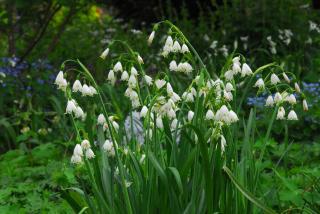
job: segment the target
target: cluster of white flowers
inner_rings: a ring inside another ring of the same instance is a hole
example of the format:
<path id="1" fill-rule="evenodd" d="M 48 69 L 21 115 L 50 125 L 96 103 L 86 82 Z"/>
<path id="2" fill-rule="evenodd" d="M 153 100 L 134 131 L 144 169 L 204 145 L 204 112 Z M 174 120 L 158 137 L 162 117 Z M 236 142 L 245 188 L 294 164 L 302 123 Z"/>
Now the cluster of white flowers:
<path id="1" fill-rule="evenodd" d="M 224 105 L 216 112 L 215 119 L 216 121 L 221 122 L 228 125 L 232 123 L 234 123 L 238 121 L 239 120 L 237 115 L 234 111 L 230 110 Z"/>
<path id="2" fill-rule="evenodd" d="M 67 85 L 68 85 L 67 81 L 64 77 L 64 75 L 63 71 L 60 71 L 56 77 L 55 82 L 55 84 L 59 87 L 57 88 L 63 90 L 61 91 L 66 91 Z"/>
<path id="3" fill-rule="evenodd" d="M 309 30 L 312 31 L 317 31 L 315 32 L 320 33 L 320 28 L 317 23 L 314 22 L 310 20 L 309 23 Z"/>
<path id="4" fill-rule="evenodd" d="M 277 45 L 272 39 L 272 36 L 268 36 L 267 39 L 267 40 L 269 44 L 269 49 L 271 53 L 275 55 L 276 54 L 277 54 L 276 44 Z"/>
<path id="5" fill-rule="evenodd" d="M 95 155 L 91 148 L 90 142 L 88 140 L 84 140 L 81 142 L 81 146 L 80 144 L 76 144 L 73 154 L 71 158 L 71 163 L 77 164 L 81 164 L 83 160 L 83 158 L 84 154 L 87 159 L 91 159 L 95 157 Z"/>
<path id="6" fill-rule="evenodd" d="M 120 61 L 118 61 L 114 66 L 112 70 L 109 71 L 107 79 L 111 82 L 112 85 L 114 85 L 117 79 L 116 75 L 118 72 L 121 73 L 120 81 L 127 82 L 128 87 L 126 91 L 125 92 L 125 96 L 129 98 L 131 101 L 134 108 L 141 106 L 139 96 L 137 91 L 138 81 L 138 76 L 139 74 L 137 69 L 133 66 L 132 66 L 130 70 L 130 74 L 129 75 L 128 71 L 124 70 L 122 65 Z M 152 85 L 153 80 L 150 76 L 146 75 L 144 75 L 144 79 L 147 84 L 148 85 Z M 136 61 L 140 64 L 143 64 L 143 60 L 139 54 Z"/>
<path id="7" fill-rule="evenodd" d="M 265 105 L 267 107 L 273 107 L 274 105 L 278 105 L 279 107 L 277 115 L 277 119 L 280 120 L 298 120 L 298 119 L 297 115 L 293 109 L 291 109 L 286 119 L 285 114 L 285 110 L 283 106 L 286 101 L 291 107 L 292 108 L 297 102 L 296 95 L 293 93 L 290 94 L 285 91 L 281 93 L 278 91 L 273 95 L 275 96 L 270 95 L 266 98 Z M 280 83 L 281 83 L 281 81 L 278 75 L 274 73 L 272 73 L 270 77 L 270 83 L 273 87 Z M 254 86 L 254 87 L 258 87 L 259 89 L 264 90 L 266 86 L 263 79 L 259 78 L 256 82 Z M 291 81 L 290 79 L 285 72 L 282 73 L 283 79 L 288 85 L 292 82 Z M 301 93 L 301 90 L 298 83 L 296 82 L 295 81 L 294 86 L 295 93 Z M 307 101 L 304 98 L 302 103 L 304 111 L 305 110 L 306 112 L 308 109 Z M 292 88 L 289 89 L 292 90 Z"/>
<path id="8" fill-rule="evenodd" d="M 75 81 L 72 87 L 72 91 L 74 92 L 78 92 L 82 93 L 82 96 L 92 96 L 96 94 L 97 94 L 97 93 L 96 89 L 92 86 L 88 86 L 87 84 L 83 84 L 83 86 L 79 80 L 75 80 Z"/>
<path id="9" fill-rule="evenodd" d="M 293 35 L 292 31 L 290 29 L 286 29 L 282 30 L 280 29 L 278 30 L 279 34 L 278 36 L 281 41 L 287 45 L 289 45 L 291 43 L 291 39 Z"/>
<path id="10" fill-rule="evenodd" d="M 187 62 L 180 62 L 178 65 L 177 62 L 174 60 L 172 60 L 169 65 L 169 69 L 170 71 L 174 71 L 184 73 L 191 73 L 193 69 L 191 65 Z"/>
<path id="11" fill-rule="evenodd" d="M 86 116 L 86 115 L 82 109 L 77 103 L 74 99 L 70 99 L 72 100 L 68 100 L 66 110 L 66 114 L 75 114 L 73 115 L 77 118 L 82 118 L 80 119 L 85 120 Z"/>
<path id="12" fill-rule="evenodd" d="M 86 116 L 86 113 L 84 113 L 83 109 L 79 106 L 75 99 L 69 98 L 66 108 L 66 114 L 70 114 L 75 116 L 75 118 L 79 118 L 83 120 L 85 120 Z M 92 86 L 87 86 L 89 85 L 85 84 L 82 85 L 80 81 L 76 79 L 72 87 L 72 92 L 77 93 L 75 92 L 79 92 L 84 96 L 92 96 L 96 94 L 97 94 L 97 90 Z M 60 71 L 56 77 L 55 82 L 56 85 L 58 85 L 58 89 L 60 89 L 66 92 L 68 86 L 68 82 L 67 81 L 64 77 L 64 75 L 63 71 Z"/>
<path id="13" fill-rule="evenodd" d="M 253 74 L 252 70 L 251 69 L 248 64 L 244 63 L 243 63 L 241 68 L 240 57 L 234 57 L 232 61 L 233 61 L 231 69 L 227 70 L 224 75 L 225 79 L 228 81 L 230 81 L 234 79 L 235 75 L 240 74 L 241 74 L 241 77 L 249 76 Z"/>
<path id="14" fill-rule="evenodd" d="M 163 127 L 163 123 L 162 119 L 163 117 L 167 117 L 172 120 L 176 120 L 176 112 L 178 109 L 177 105 L 178 103 L 181 99 L 179 95 L 173 91 L 173 89 L 170 83 L 165 82 L 166 86 L 166 95 L 168 96 L 160 96 L 156 98 L 156 102 L 155 103 L 150 110 L 151 124 L 152 127 L 153 125 L 153 121 L 156 116 L 156 127 L 162 129 Z M 149 110 L 147 106 L 143 106 L 140 112 L 140 116 L 143 118 L 147 117 L 148 115 Z M 160 89 L 164 86 L 159 85 Z"/>
<path id="15" fill-rule="evenodd" d="M 166 57 L 171 53 L 184 53 L 182 54 L 188 53 L 190 52 L 188 46 L 185 44 L 180 45 L 180 44 L 176 39 L 174 42 L 171 36 L 168 36 L 166 40 L 165 44 L 163 48 L 162 54 L 165 58 Z"/>
<path id="16" fill-rule="evenodd" d="M 229 55 L 229 50 L 227 46 L 225 45 L 220 45 L 222 46 L 218 47 L 218 42 L 217 40 L 213 40 L 209 47 L 211 49 L 214 51 L 213 54 L 214 56 L 218 56 L 219 52 L 220 53 L 225 57 L 228 57 Z M 208 53 L 209 56 L 211 56 L 211 53 Z"/>
<path id="17" fill-rule="evenodd" d="M 248 42 L 249 36 L 243 36 L 245 37 L 240 37 L 240 39 L 243 43 L 243 47 L 245 51 L 246 50 L 248 49 Z"/>
<path id="18" fill-rule="evenodd" d="M 104 151 L 109 155 L 107 156 L 114 157 L 115 155 L 115 150 L 113 144 L 111 140 L 107 139 L 103 145 L 103 147 L 102 147 Z"/>

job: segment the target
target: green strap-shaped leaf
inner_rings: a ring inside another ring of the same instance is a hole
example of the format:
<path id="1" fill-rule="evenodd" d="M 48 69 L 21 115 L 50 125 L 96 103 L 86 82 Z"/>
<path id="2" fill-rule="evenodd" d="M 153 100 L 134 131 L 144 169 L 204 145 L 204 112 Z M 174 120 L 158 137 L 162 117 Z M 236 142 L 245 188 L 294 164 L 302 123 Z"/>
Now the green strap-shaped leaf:
<path id="1" fill-rule="evenodd" d="M 152 152 L 150 151 L 149 150 L 148 157 L 151 163 L 155 169 L 157 173 L 160 177 L 160 178 L 167 188 L 168 186 L 168 182 L 167 177 L 164 170 L 163 169 Z"/>
<path id="2" fill-rule="evenodd" d="M 180 192 L 181 195 L 183 192 L 183 187 L 179 171 L 174 167 L 168 167 L 167 169 L 172 173 L 174 177 L 177 184 L 178 188 Z"/>
<path id="3" fill-rule="evenodd" d="M 243 195 L 249 200 L 264 211 L 266 213 L 271 214 L 275 214 L 276 212 L 262 204 L 254 195 L 243 187 L 237 179 L 232 173 L 230 169 L 226 166 L 223 166 L 223 169 L 229 177 L 232 182 Z"/>
<path id="4" fill-rule="evenodd" d="M 89 207 L 86 207 L 82 208 L 82 210 L 77 214 L 81 214 L 85 212 L 88 208 Z"/>

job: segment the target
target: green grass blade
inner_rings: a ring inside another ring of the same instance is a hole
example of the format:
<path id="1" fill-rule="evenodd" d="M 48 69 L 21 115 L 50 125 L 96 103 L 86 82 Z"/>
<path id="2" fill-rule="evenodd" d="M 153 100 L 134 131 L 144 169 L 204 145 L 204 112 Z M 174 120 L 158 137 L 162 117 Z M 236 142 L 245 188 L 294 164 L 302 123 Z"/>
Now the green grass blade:
<path id="1" fill-rule="evenodd" d="M 232 182 L 243 195 L 249 200 L 264 211 L 266 213 L 271 214 L 275 214 L 276 212 L 271 209 L 267 207 L 261 202 L 250 192 L 245 189 L 240 183 L 237 179 L 232 173 L 228 167 L 224 166 L 223 165 L 223 169 L 226 173 Z"/>

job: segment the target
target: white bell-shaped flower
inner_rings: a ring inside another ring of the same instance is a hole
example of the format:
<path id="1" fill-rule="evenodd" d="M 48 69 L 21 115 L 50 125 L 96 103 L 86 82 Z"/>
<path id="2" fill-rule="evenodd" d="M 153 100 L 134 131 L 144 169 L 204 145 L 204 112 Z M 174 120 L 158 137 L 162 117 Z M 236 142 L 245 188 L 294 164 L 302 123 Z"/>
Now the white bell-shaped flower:
<path id="1" fill-rule="evenodd" d="M 86 84 L 84 84 L 81 91 L 83 97 L 84 96 L 90 96 L 91 95 L 91 91 L 88 85 Z"/>
<path id="2" fill-rule="evenodd" d="M 293 105 L 296 104 L 297 100 L 296 102 L 296 98 L 294 94 L 291 94 L 286 97 L 286 101 Z"/>
<path id="3" fill-rule="evenodd" d="M 134 88 L 136 88 L 137 84 L 137 80 L 135 76 L 134 75 L 130 75 L 130 77 L 128 81 L 128 83 L 129 87 Z"/>
<path id="4" fill-rule="evenodd" d="M 272 96 L 270 95 L 269 95 L 266 100 L 266 102 L 265 106 L 270 107 L 272 107 L 274 105 L 274 101 Z"/>
<path id="5" fill-rule="evenodd" d="M 205 118 L 208 120 L 213 120 L 214 119 L 214 115 L 213 111 L 209 109 L 206 114 Z"/>
<path id="6" fill-rule="evenodd" d="M 278 92 L 277 91 L 274 97 L 274 102 L 278 104 L 279 103 L 281 102 L 283 98 L 282 97 L 280 93 Z"/>
<path id="7" fill-rule="evenodd" d="M 237 114 L 232 110 L 230 110 L 229 113 L 229 119 L 231 123 L 237 122 L 239 120 Z"/>
<path id="8" fill-rule="evenodd" d="M 66 114 L 72 114 L 72 112 L 76 112 L 77 106 L 76 108 L 76 103 L 72 100 L 68 100 L 66 110 Z"/>
<path id="9" fill-rule="evenodd" d="M 272 85 L 276 85 L 276 84 L 280 83 L 280 81 L 279 77 L 275 74 L 273 73 L 271 76 L 271 83 Z"/>
<path id="10" fill-rule="evenodd" d="M 242 77 L 252 75 L 253 73 L 250 67 L 245 62 L 242 66 L 241 75 Z"/>
<path id="11" fill-rule="evenodd" d="M 81 144 L 82 149 L 86 150 L 90 148 L 91 146 L 90 147 L 90 142 L 89 141 L 85 139 L 85 140 L 82 141 Z"/>
<path id="12" fill-rule="evenodd" d="M 172 52 L 176 53 L 181 52 L 181 47 L 178 41 L 175 41 L 172 47 Z"/>
<path id="13" fill-rule="evenodd" d="M 254 86 L 254 87 L 258 87 L 259 89 L 263 89 L 265 86 L 264 82 L 262 78 L 259 78 L 256 82 Z"/>
<path id="14" fill-rule="evenodd" d="M 75 115 L 75 117 L 78 118 L 83 118 L 84 117 L 84 113 L 81 107 L 79 106 L 75 109 L 75 113 L 74 111 Z"/>
<path id="15" fill-rule="evenodd" d="M 181 53 L 185 54 L 186 53 L 190 52 L 188 46 L 185 44 L 183 44 L 181 48 Z"/>
<path id="16" fill-rule="evenodd" d="M 74 147 L 73 155 L 79 156 L 83 156 L 83 152 L 82 148 L 80 144 L 76 144 L 75 149 Z"/>
<path id="17" fill-rule="evenodd" d="M 127 81 L 129 79 L 129 75 L 127 71 L 123 71 L 125 72 L 122 72 L 121 77 L 122 82 L 123 81 Z"/>
<path id="18" fill-rule="evenodd" d="M 103 145 L 103 147 L 102 147 L 105 152 L 106 152 L 108 156 L 113 157 L 115 156 L 115 151 L 113 145 L 113 143 L 109 140 L 107 139 Z"/>
<path id="19" fill-rule="evenodd" d="M 174 101 L 172 102 L 177 102 L 181 100 L 180 96 L 176 93 L 174 91 L 171 97 L 171 99 Z"/>
<path id="20" fill-rule="evenodd" d="M 112 125 L 117 132 L 119 129 L 119 125 L 116 121 L 112 121 Z"/>
<path id="21" fill-rule="evenodd" d="M 113 70 L 110 70 L 108 74 L 107 80 L 108 79 L 111 83 L 113 86 L 116 80 L 116 78 Z"/>
<path id="22" fill-rule="evenodd" d="M 176 130 L 178 127 L 178 120 L 177 119 L 173 119 L 170 126 L 171 130 Z"/>
<path id="23" fill-rule="evenodd" d="M 163 122 L 161 117 L 157 117 L 156 120 L 156 124 L 157 128 L 162 129 L 163 129 Z"/>
<path id="24" fill-rule="evenodd" d="M 233 85 L 229 82 L 228 82 L 225 87 L 225 90 L 228 92 L 230 92 L 234 90 Z"/>
<path id="25" fill-rule="evenodd" d="M 98 125 L 102 125 L 102 126 L 106 123 L 106 119 L 104 115 L 103 114 L 99 114 L 99 115 L 97 119 L 97 123 Z"/>
<path id="26" fill-rule="evenodd" d="M 225 122 L 229 121 L 229 112 L 228 108 L 224 105 L 219 108 L 221 109 L 218 109 L 216 113 L 215 118 L 216 121 Z"/>
<path id="27" fill-rule="evenodd" d="M 144 76 L 145 81 L 147 84 L 147 85 L 151 86 L 153 82 L 153 81 L 152 77 L 151 77 L 147 75 Z"/>
<path id="28" fill-rule="evenodd" d="M 63 71 L 59 71 L 58 75 L 56 76 L 55 83 L 56 85 L 60 85 L 61 83 L 62 81 L 63 83 L 64 77 Z"/>
<path id="29" fill-rule="evenodd" d="M 140 112 L 140 117 L 146 117 L 148 110 L 149 109 L 145 106 L 143 106 Z"/>
<path id="30" fill-rule="evenodd" d="M 171 36 L 168 36 L 166 40 L 165 45 L 166 46 L 170 47 L 173 46 L 173 40 Z"/>
<path id="31" fill-rule="evenodd" d="M 225 89 L 223 94 L 224 96 L 224 98 L 228 101 L 232 101 L 233 100 L 233 96 L 231 92 L 227 92 Z"/>
<path id="32" fill-rule="evenodd" d="M 172 60 L 169 65 L 169 70 L 172 71 L 177 71 L 178 69 L 178 68 L 177 64 L 175 60 Z"/>
<path id="33" fill-rule="evenodd" d="M 78 80 L 76 80 L 73 85 L 72 87 L 72 91 L 75 92 L 81 92 L 82 90 L 82 86 L 80 81 Z"/>
<path id="34" fill-rule="evenodd" d="M 91 159 L 95 157 L 95 155 L 91 148 L 90 148 L 86 150 L 85 155 L 87 159 Z"/>
<path id="35" fill-rule="evenodd" d="M 113 71 L 116 72 L 121 71 L 122 73 L 123 69 L 122 65 L 120 61 L 118 61 L 114 66 Z"/>
<path id="36" fill-rule="evenodd" d="M 161 79 L 157 79 L 155 82 L 156 87 L 159 89 L 161 89 L 166 83 L 166 81 Z"/>
<path id="37" fill-rule="evenodd" d="M 194 102 L 194 96 L 191 92 L 186 94 L 186 100 L 185 98 L 186 102 Z"/>
<path id="38" fill-rule="evenodd" d="M 241 73 L 241 68 L 239 63 L 233 63 L 232 70 L 234 74 L 236 74 Z"/>
<path id="39" fill-rule="evenodd" d="M 168 96 L 172 97 L 170 96 L 172 96 L 174 92 L 172 87 L 170 83 L 168 82 L 166 86 L 167 86 L 166 89 Z"/>
<path id="40" fill-rule="evenodd" d="M 288 120 L 298 120 L 298 118 L 296 112 L 293 110 L 291 110 L 288 115 Z"/>
<path id="41" fill-rule="evenodd" d="M 90 93 L 89 96 L 93 96 L 93 95 L 97 94 L 97 90 L 92 86 L 89 86 Z"/>
<path id="42" fill-rule="evenodd" d="M 277 118 L 275 119 L 280 120 L 284 120 L 285 118 L 285 110 L 282 106 L 280 107 L 279 107 L 277 115 Z"/>
<path id="43" fill-rule="evenodd" d="M 170 108 L 167 112 L 167 115 L 169 119 L 173 119 L 176 118 L 176 112 L 172 109 L 174 108 Z"/>
<path id="44" fill-rule="evenodd" d="M 72 155 L 71 159 L 71 163 L 74 164 L 81 164 L 82 162 L 82 157 L 78 155 Z"/>
<path id="45" fill-rule="evenodd" d="M 225 72 L 224 77 L 227 78 L 225 79 L 229 81 L 233 80 L 234 76 L 234 71 L 233 70 L 229 70 Z"/>
<path id="46" fill-rule="evenodd" d="M 136 76 L 138 75 L 138 72 L 134 66 L 131 68 L 130 74 Z"/>

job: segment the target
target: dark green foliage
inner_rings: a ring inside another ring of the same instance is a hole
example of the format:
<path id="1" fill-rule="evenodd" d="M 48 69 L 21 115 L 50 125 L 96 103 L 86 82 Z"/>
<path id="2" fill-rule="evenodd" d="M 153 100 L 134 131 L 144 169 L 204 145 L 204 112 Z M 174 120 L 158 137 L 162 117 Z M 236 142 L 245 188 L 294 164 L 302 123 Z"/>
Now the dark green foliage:
<path id="1" fill-rule="evenodd" d="M 72 213 L 68 204 L 61 199 L 61 195 L 58 191 L 62 188 L 76 183 L 73 171 L 73 169 L 69 167 L 69 160 L 65 160 L 61 159 L 64 153 L 61 147 L 59 147 L 51 143 L 46 143 L 34 148 L 32 151 L 24 152 L 21 150 L 12 150 L 8 152 L 0 157 L 0 179 L 0 213 Z"/>

